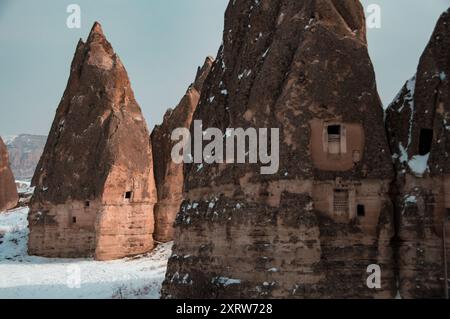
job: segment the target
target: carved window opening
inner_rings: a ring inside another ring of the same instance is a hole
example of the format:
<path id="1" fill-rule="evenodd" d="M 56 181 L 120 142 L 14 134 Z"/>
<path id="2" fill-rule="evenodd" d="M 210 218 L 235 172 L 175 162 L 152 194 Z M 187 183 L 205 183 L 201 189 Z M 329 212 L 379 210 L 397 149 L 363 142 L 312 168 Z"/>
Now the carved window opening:
<path id="1" fill-rule="evenodd" d="M 333 204 L 334 212 L 339 215 L 348 214 L 349 212 L 349 191 L 344 189 L 335 189 L 334 191 L 334 195 Z"/>
<path id="2" fill-rule="evenodd" d="M 85 201 L 85 207 L 90 207 L 90 201 Z"/>
<path id="3" fill-rule="evenodd" d="M 76 217 L 72 217 L 72 223 L 75 224 L 77 223 L 77 218 Z"/>
<path id="4" fill-rule="evenodd" d="M 420 133 L 419 146 L 419 155 L 423 156 L 429 154 L 431 150 L 433 138 L 433 130 L 431 129 L 421 129 Z"/>
<path id="5" fill-rule="evenodd" d="M 450 210 L 448 207 L 446 210 L 446 217 L 447 221 L 450 221 Z"/>
<path id="6" fill-rule="evenodd" d="M 329 125 L 327 128 L 327 132 L 328 152 L 330 154 L 340 154 L 341 152 L 341 126 L 339 125 Z"/>
<path id="7" fill-rule="evenodd" d="M 130 200 L 132 197 L 132 191 L 127 191 L 125 194 L 125 199 L 126 199 Z"/>
<path id="8" fill-rule="evenodd" d="M 360 217 L 364 217 L 366 213 L 365 212 L 365 206 L 361 204 L 358 204 L 357 207 L 357 216 Z"/>

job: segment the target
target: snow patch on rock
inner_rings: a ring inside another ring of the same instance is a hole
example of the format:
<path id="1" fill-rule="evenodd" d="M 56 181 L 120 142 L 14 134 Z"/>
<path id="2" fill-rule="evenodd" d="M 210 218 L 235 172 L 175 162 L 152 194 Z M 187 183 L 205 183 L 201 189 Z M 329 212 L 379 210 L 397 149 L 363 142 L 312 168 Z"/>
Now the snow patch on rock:
<path id="1" fill-rule="evenodd" d="M 425 155 L 416 155 L 411 158 L 408 163 L 408 165 L 413 172 L 420 177 L 427 171 L 428 167 L 428 162 L 430 154 L 429 153 Z"/>

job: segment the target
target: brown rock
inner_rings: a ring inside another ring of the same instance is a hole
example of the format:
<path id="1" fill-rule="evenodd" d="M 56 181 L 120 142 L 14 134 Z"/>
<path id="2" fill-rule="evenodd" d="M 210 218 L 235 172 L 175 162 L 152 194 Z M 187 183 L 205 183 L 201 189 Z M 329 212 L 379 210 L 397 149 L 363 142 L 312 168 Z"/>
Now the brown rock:
<path id="1" fill-rule="evenodd" d="M 393 195 L 396 208 L 398 254 L 400 293 L 403 298 L 441 298 L 445 296 L 444 238 L 447 242 L 447 258 L 450 258 L 450 227 L 448 221 L 450 217 L 450 163 L 448 151 L 450 147 L 450 15 L 448 11 L 441 16 L 428 45 L 420 60 L 416 76 L 407 82 L 397 97 L 387 110 L 386 124 L 390 145 L 394 158 L 397 174 Z M 444 226 L 448 237 L 444 237 Z"/>
<path id="2" fill-rule="evenodd" d="M 171 158 L 171 152 L 172 148 L 176 143 L 171 140 L 171 135 L 174 129 L 182 127 L 189 128 L 191 123 L 192 117 L 198 103 L 203 83 L 210 71 L 213 62 L 213 58 L 208 57 L 205 62 L 202 68 L 199 68 L 195 81 L 188 89 L 186 93 L 178 105 L 174 110 L 168 110 L 161 125 L 155 127 L 151 136 L 151 143 L 153 147 L 154 161 L 154 171 L 158 197 L 158 201 L 155 207 L 155 225 L 154 240 L 161 242 L 167 242 L 173 240 L 173 224 L 183 198 L 183 164 L 175 164 Z"/>
<path id="3" fill-rule="evenodd" d="M 185 165 L 185 186 L 186 196 L 176 220 L 174 245 L 161 295 L 166 298 L 378 298 L 394 297 L 396 291 L 391 243 L 393 232 L 392 207 L 388 192 L 394 174 L 383 124 L 383 113 L 367 48 L 363 9 L 359 1 L 317 0 L 298 1 L 280 0 L 260 1 L 231 1 L 226 12 L 223 45 L 204 85 L 199 104 L 193 118 L 203 120 L 203 128 L 216 127 L 224 132 L 226 128 L 280 128 L 280 170 L 274 175 L 260 175 L 261 164 L 241 164 Z M 381 289 L 371 289 L 366 285 L 367 267 L 375 263 L 382 268 Z"/>
<path id="4" fill-rule="evenodd" d="M 112 259 L 144 253 L 153 248 L 153 207 L 156 200 L 156 191 L 153 174 L 152 152 L 148 142 L 149 133 L 140 108 L 135 99 L 126 70 L 104 35 L 100 26 L 97 22 L 93 27 L 86 43 L 79 42 L 72 64 L 70 76 L 65 93 L 59 106 L 43 153 L 32 182 L 36 187 L 31 206 L 29 217 L 29 254 L 53 257 L 85 257 L 92 256 L 100 260 Z"/>
<path id="5" fill-rule="evenodd" d="M 17 189 L 15 183 L 14 177 L 10 168 L 9 162 L 9 158 L 7 148 L 0 136 L 0 212 L 13 208 L 17 205 L 18 201 L 18 196 Z"/>
<path id="6" fill-rule="evenodd" d="M 37 135 L 21 134 L 9 142 L 7 146 L 10 157 L 11 170 L 13 171 L 14 175 L 17 180 L 31 180 L 43 151 L 47 137 Z"/>

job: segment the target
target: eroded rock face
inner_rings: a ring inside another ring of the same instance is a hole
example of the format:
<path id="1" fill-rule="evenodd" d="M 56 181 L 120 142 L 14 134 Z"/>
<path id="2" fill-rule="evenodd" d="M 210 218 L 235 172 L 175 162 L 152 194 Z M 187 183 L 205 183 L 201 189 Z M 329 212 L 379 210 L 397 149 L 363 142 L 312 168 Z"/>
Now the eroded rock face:
<path id="1" fill-rule="evenodd" d="M 140 108 L 135 99 L 125 68 L 104 35 L 100 25 L 96 22 L 85 44 L 80 40 L 72 63 L 70 76 L 65 93 L 59 106 L 43 153 L 31 183 L 36 186 L 29 216 L 30 233 L 29 240 L 29 254 L 56 257 L 83 257 L 92 256 L 100 260 L 113 259 L 147 252 L 153 248 L 153 207 L 156 200 L 156 190 L 153 173 L 152 152 L 148 142 L 149 133 Z"/>
<path id="2" fill-rule="evenodd" d="M 43 151 L 47 137 L 38 135 L 21 134 L 10 141 L 7 146 L 10 157 L 11 170 L 12 170 L 16 179 L 29 181 L 33 177 L 35 170 Z"/>
<path id="3" fill-rule="evenodd" d="M 447 258 L 450 257 L 450 229 L 448 221 L 450 214 L 450 163 L 448 151 L 450 147 L 450 85 L 448 76 L 450 76 L 450 15 L 447 10 L 440 18 L 432 37 L 421 58 L 416 75 L 406 83 L 397 97 L 387 110 L 386 125 L 397 174 L 393 195 L 396 207 L 398 228 L 398 254 L 400 294 L 405 298 L 432 298 L 445 296 L 444 273 L 444 224 L 447 236 Z"/>
<path id="4" fill-rule="evenodd" d="M 13 208 L 17 205 L 18 201 L 18 196 L 17 189 L 15 183 L 14 177 L 10 168 L 9 161 L 9 157 L 8 153 L 7 148 L 0 136 L 0 212 Z"/>
<path id="5" fill-rule="evenodd" d="M 203 128 L 216 127 L 225 132 L 226 128 L 280 128 L 280 168 L 276 174 L 260 175 L 260 164 L 241 164 L 185 165 L 185 184 L 186 198 L 176 219 L 174 246 L 162 292 L 164 298 L 392 298 L 396 293 L 391 242 L 393 235 L 393 212 L 388 193 L 393 171 L 388 145 L 383 125 L 383 112 L 376 88 L 374 73 L 367 49 L 363 9 L 358 1 L 309 0 L 305 1 L 272 0 L 258 1 L 231 1 L 226 12 L 223 44 L 204 87 L 194 118 L 203 120 Z M 381 289 L 369 289 L 367 285 L 367 266 L 377 264 L 382 268 Z"/>
<path id="6" fill-rule="evenodd" d="M 171 141 L 171 135 L 174 129 L 185 127 L 185 129 L 190 127 L 193 114 L 197 106 L 204 81 L 209 73 L 213 62 L 212 58 L 208 57 L 205 62 L 202 68 L 199 68 L 197 74 L 195 82 L 189 87 L 186 93 L 178 105 L 174 110 L 168 110 L 161 125 L 155 127 L 151 136 L 151 141 L 154 157 L 154 168 L 158 197 L 158 201 L 155 207 L 155 223 L 154 240 L 161 242 L 167 242 L 173 240 L 173 224 L 183 198 L 183 164 L 177 164 L 172 161 L 171 154 L 172 149 L 176 142 Z"/>

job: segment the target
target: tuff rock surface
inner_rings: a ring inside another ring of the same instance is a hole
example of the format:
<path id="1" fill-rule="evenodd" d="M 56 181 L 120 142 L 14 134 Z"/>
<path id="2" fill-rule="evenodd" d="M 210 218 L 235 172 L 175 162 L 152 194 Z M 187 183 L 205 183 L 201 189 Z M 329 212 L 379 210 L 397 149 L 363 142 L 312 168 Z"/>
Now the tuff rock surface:
<path id="1" fill-rule="evenodd" d="M 162 124 L 155 127 L 151 135 L 151 144 L 153 149 L 154 159 L 154 173 L 158 196 L 158 201 L 155 207 L 154 213 L 155 217 L 155 224 L 154 239 L 159 242 L 167 242 L 173 240 L 173 224 L 183 198 L 183 164 L 176 164 L 171 157 L 171 151 L 176 142 L 171 140 L 172 131 L 182 127 L 189 128 L 191 123 L 192 117 L 198 103 L 203 84 L 210 71 L 213 62 L 213 58 L 209 57 L 205 61 L 203 67 L 198 69 L 197 75 L 194 83 L 192 83 L 176 108 L 172 110 L 168 110 L 165 115 Z"/>
<path id="2" fill-rule="evenodd" d="M 94 257 L 99 260 L 113 259 L 147 252 L 153 248 L 153 207 L 157 199 L 153 173 L 152 151 L 148 141 L 149 132 L 139 106 L 135 99 L 126 70 L 104 35 L 100 24 L 95 23 L 86 42 L 80 41 L 76 49 L 67 86 L 55 116 L 44 151 L 31 183 L 36 187 L 32 200 L 29 218 L 30 231 L 28 247 L 30 254 L 53 257 Z"/>
<path id="3" fill-rule="evenodd" d="M 429 42 L 420 60 L 416 75 L 406 83 L 396 98 L 387 110 L 386 127 L 397 174 L 393 189 L 393 198 L 396 208 L 397 238 L 396 237 L 400 293 L 403 298 L 441 298 L 445 296 L 445 277 L 444 256 L 450 257 L 450 247 L 449 243 L 450 233 L 449 221 L 450 211 L 450 161 L 448 151 L 450 147 L 450 65 L 450 15 L 448 10 L 440 18 Z M 444 238 L 446 238 L 447 249 L 444 253 Z"/>
<path id="4" fill-rule="evenodd" d="M 280 168 L 276 174 L 260 175 L 260 164 L 185 164 L 184 188 L 186 195 L 176 219 L 173 251 L 162 290 L 163 298 L 390 298 L 396 294 L 392 248 L 390 243 L 394 234 L 392 205 L 389 196 L 389 186 L 394 174 L 383 123 L 383 112 L 376 88 L 374 72 L 368 53 L 363 9 L 359 1 L 321 0 L 292 1 L 288 0 L 230 1 L 226 12 L 223 44 L 203 88 L 199 104 L 192 118 L 203 120 L 203 128 L 216 127 L 225 132 L 225 128 L 280 128 Z M 371 289 L 366 285 L 367 267 L 373 263 L 382 268 L 381 289 Z"/>
<path id="5" fill-rule="evenodd" d="M 18 194 L 13 174 L 10 167 L 9 160 L 8 150 L 1 137 L 0 138 L 0 212 L 13 208 L 17 205 L 18 201 Z"/>

